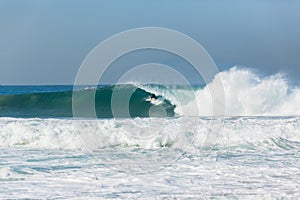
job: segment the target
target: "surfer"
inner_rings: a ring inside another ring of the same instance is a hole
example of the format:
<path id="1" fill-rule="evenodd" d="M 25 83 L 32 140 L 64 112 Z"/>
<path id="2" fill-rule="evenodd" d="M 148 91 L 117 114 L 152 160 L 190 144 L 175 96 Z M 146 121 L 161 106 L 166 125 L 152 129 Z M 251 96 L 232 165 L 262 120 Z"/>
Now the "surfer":
<path id="1" fill-rule="evenodd" d="M 154 94 L 151 94 L 151 98 L 150 96 L 151 101 L 155 101 L 157 98 L 158 97 Z"/>
<path id="2" fill-rule="evenodd" d="M 155 94 L 151 94 L 151 96 L 150 96 L 145 100 L 148 101 L 153 102 L 157 100 L 158 99 L 156 95 Z"/>

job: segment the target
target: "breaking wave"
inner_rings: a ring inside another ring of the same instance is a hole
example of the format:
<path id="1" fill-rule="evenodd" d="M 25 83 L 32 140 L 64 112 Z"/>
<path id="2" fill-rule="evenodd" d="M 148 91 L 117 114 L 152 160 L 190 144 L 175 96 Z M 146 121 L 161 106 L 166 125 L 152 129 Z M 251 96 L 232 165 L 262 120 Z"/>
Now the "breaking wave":
<path id="1" fill-rule="evenodd" d="M 104 118 L 123 117 L 127 118 L 146 117 L 203 116 L 213 116 L 212 96 L 217 95 L 210 92 L 209 88 L 221 87 L 215 80 L 221 78 L 223 85 L 220 89 L 224 90 L 225 98 L 220 100 L 225 104 L 225 115 L 230 116 L 295 116 L 300 115 L 300 89 L 297 87 L 291 87 L 286 79 L 280 74 L 264 77 L 260 76 L 249 69 L 241 69 L 233 66 L 230 70 L 218 73 L 213 81 L 201 87 L 172 85 L 172 86 L 153 85 L 126 84 L 122 85 L 102 86 L 88 90 L 84 90 L 45 92 L 26 94 L 20 94 L 0 95 L 0 117 L 14 117 L 29 118 L 33 117 L 44 118 L 57 118 L 72 117 L 72 95 L 76 95 L 83 103 L 91 94 L 91 90 L 96 90 L 95 101 L 95 108 L 98 118 Z M 118 93 L 118 98 L 115 102 L 116 107 L 121 110 L 125 109 L 129 110 L 130 116 L 124 115 L 120 111 L 116 116 L 112 111 L 112 97 L 113 93 Z M 154 104 L 146 100 L 151 94 L 155 94 L 160 100 L 158 104 Z M 128 97 L 130 95 L 129 104 L 123 101 L 123 97 Z M 88 114 L 82 113 L 82 117 L 90 117 Z"/>

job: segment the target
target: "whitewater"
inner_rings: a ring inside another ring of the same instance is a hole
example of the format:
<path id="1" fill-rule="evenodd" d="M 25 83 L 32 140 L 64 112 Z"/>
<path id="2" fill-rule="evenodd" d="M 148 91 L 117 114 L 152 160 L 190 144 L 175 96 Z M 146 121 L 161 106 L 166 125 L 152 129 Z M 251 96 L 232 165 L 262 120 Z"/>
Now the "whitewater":
<path id="1" fill-rule="evenodd" d="M 114 86 L 101 86 L 97 91 L 95 100 L 100 102 L 96 107 L 98 118 L 92 119 L 88 117 L 71 118 L 72 110 L 71 102 L 72 92 L 70 87 L 38 87 L 25 90 L 20 87 L 10 88 L 0 88 L 0 199 L 138 199 L 300 199 L 300 88 L 296 85 L 291 85 L 286 77 L 280 74 L 269 76 L 262 76 L 246 68 L 234 67 L 227 71 L 221 72 L 208 84 L 189 88 L 178 86 L 166 86 L 129 84 L 118 88 L 120 94 L 131 92 L 131 98 L 129 102 L 130 116 L 121 115 L 114 117 L 109 104 Z M 215 86 L 218 78 L 223 82 L 225 112 L 223 116 L 213 115 L 212 95 L 209 89 Z M 142 101 L 151 94 L 155 94 L 162 100 L 162 104 L 156 105 Z M 90 94 L 85 90 L 77 91 L 82 96 Z M 16 109 L 17 104 L 23 105 Z"/>

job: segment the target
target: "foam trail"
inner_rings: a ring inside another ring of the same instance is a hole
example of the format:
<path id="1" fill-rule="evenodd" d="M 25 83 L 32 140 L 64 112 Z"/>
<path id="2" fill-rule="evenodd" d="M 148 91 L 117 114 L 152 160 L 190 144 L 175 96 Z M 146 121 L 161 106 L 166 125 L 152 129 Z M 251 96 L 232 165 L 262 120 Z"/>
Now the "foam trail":
<path id="1" fill-rule="evenodd" d="M 234 67 L 227 71 L 221 72 L 215 76 L 222 79 L 225 95 L 225 105 L 226 115 L 231 116 L 257 116 L 261 115 L 266 116 L 289 116 L 300 115 L 300 88 L 291 88 L 286 80 L 282 75 L 278 74 L 262 78 L 249 69 L 241 69 Z M 202 89 L 196 91 L 196 98 L 199 109 L 199 112 L 195 113 L 195 107 L 193 106 L 196 102 L 191 102 L 184 106 L 183 110 L 190 110 L 191 115 L 200 116 L 208 116 L 212 115 L 212 110 L 211 95 L 215 94 L 210 94 L 209 87 L 213 87 L 216 83 L 213 81 Z"/>

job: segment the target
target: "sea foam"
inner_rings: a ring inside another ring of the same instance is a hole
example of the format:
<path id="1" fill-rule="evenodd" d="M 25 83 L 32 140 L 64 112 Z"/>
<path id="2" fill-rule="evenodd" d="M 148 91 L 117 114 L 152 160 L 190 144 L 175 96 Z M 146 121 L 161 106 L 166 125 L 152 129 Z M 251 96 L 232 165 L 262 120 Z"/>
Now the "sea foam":
<path id="1" fill-rule="evenodd" d="M 181 117 L 172 119 L 150 118 L 122 119 L 121 120 L 111 119 L 89 120 L 55 119 L 30 119 L 0 118 L 0 147 L 21 147 L 37 149 L 82 149 L 94 150 L 106 148 L 136 148 L 153 149 L 170 148 L 184 150 L 191 148 L 200 148 L 218 146 L 238 146 L 249 145 L 256 148 L 278 148 L 290 146 L 300 146 L 300 137 L 299 133 L 300 125 L 300 117 L 249 117 L 215 118 Z M 207 138 L 213 134 L 217 131 L 213 141 L 207 142 Z M 214 123 L 220 120 L 219 129 L 214 130 Z"/>
<path id="2" fill-rule="evenodd" d="M 181 114 L 182 110 L 186 110 L 185 115 L 200 116 L 208 116 L 213 115 L 213 111 L 212 96 L 216 95 L 208 89 L 212 87 L 223 87 L 225 96 L 223 100 L 225 103 L 225 115 L 232 116 L 256 116 L 260 115 L 267 116 L 283 116 L 300 115 L 300 89 L 297 87 L 291 87 L 283 75 L 279 74 L 265 77 L 261 77 L 249 69 L 243 69 L 236 67 L 234 67 L 229 70 L 222 72 L 216 75 L 216 78 L 221 78 L 223 86 L 217 85 L 216 81 L 214 80 L 203 88 L 195 91 L 195 96 L 196 98 L 185 105 L 181 103 L 181 108 L 174 110 Z M 194 105 L 198 105 L 198 110 L 196 109 Z"/>

